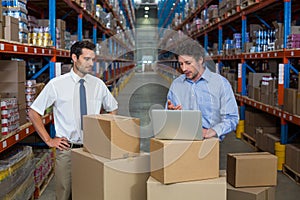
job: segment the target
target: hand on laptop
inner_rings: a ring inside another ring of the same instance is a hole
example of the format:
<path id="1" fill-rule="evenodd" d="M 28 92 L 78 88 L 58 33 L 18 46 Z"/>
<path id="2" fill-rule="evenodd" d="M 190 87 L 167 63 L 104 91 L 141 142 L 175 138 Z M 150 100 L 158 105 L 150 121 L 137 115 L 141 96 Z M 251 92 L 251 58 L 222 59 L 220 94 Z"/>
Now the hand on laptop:
<path id="1" fill-rule="evenodd" d="M 174 104 L 172 104 L 172 103 L 169 99 L 168 102 L 168 107 L 167 105 L 168 110 L 181 110 L 182 108 L 182 106 L 180 105 L 174 106 Z"/>
<path id="2" fill-rule="evenodd" d="M 212 129 L 203 129 L 203 138 L 211 138 L 216 136 L 218 134 Z"/>

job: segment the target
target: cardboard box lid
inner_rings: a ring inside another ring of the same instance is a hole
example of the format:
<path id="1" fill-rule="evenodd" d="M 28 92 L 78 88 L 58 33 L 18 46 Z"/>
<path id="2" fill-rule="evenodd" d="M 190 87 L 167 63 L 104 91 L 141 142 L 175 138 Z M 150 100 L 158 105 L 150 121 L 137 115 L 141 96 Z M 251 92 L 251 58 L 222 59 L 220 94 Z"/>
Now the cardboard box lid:
<path id="1" fill-rule="evenodd" d="M 98 119 L 105 121 L 124 121 L 135 120 L 139 120 L 139 118 L 135 118 L 131 117 L 118 115 L 106 114 L 95 114 L 91 115 L 88 115 L 84 117 Z"/>
<path id="2" fill-rule="evenodd" d="M 251 152 L 249 153 L 229 153 L 228 155 L 232 156 L 237 159 L 240 160 L 245 160 L 262 159 L 277 159 L 277 157 L 276 156 L 271 154 L 267 152 Z"/>

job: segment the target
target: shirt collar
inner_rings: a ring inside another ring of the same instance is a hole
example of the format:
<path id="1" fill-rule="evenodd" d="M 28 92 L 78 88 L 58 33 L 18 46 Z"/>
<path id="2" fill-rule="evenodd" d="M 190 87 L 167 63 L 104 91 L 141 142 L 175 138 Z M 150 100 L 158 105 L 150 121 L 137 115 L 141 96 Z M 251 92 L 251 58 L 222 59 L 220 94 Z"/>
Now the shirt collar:
<path id="1" fill-rule="evenodd" d="M 82 78 L 75 73 L 73 67 L 72 67 L 70 72 L 71 76 L 75 83 L 79 82 L 80 79 L 84 79 L 85 81 L 86 83 L 87 81 L 87 76 L 86 75 L 83 77 Z"/>
<path id="2" fill-rule="evenodd" d="M 212 73 L 206 66 L 205 69 L 202 75 L 195 83 L 198 83 L 201 79 L 202 81 L 202 79 L 207 81 L 208 82 L 209 82 L 212 76 Z M 183 80 L 183 81 L 194 82 L 186 78 L 185 74 Z"/>

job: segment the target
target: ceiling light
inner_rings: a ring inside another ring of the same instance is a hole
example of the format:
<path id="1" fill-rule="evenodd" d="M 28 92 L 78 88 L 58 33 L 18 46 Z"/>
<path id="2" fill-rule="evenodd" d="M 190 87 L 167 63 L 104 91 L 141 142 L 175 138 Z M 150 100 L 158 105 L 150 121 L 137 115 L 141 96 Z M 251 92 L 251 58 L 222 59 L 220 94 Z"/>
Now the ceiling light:
<path id="1" fill-rule="evenodd" d="M 147 6 L 143 8 L 146 10 L 149 10 L 149 7 Z"/>
<path id="2" fill-rule="evenodd" d="M 144 18 L 148 18 L 149 17 L 146 13 L 144 16 Z"/>

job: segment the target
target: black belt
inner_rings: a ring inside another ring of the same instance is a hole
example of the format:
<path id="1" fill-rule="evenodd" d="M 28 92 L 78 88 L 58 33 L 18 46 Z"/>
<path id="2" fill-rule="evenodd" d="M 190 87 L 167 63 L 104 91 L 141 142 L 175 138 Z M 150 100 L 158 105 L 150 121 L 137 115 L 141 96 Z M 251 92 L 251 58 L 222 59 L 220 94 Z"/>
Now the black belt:
<path id="1" fill-rule="evenodd" d="M 82 148 L 83 146 L 83 144 L 81 144 L 69 143 L 70 148 Z"/>

